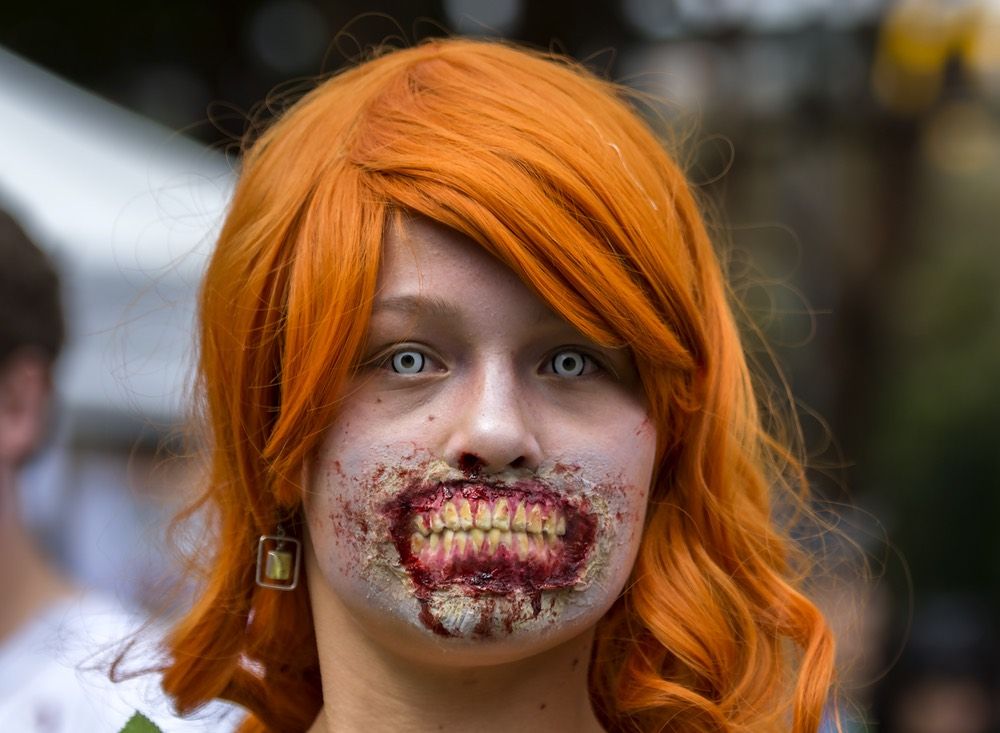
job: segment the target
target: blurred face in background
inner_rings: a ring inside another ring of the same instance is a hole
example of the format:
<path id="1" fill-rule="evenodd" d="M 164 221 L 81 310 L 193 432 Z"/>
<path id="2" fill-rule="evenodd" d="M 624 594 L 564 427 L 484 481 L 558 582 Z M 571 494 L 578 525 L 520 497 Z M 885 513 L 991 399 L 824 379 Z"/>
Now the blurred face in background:
<path id="1" fill-rule="evenodd" d="M 325 436 L 309 477 L 306 504 L 309 546 L 307 564 L 317 629 L 329 618 L 351 618 L 371 639 L 413 659 L 426 659 L 431 649 L 449 661 L 501 662 L 537 653 L 590 630 L 621 592 L 637 554 L 655 456 L 656 432 L 648 417 L 643 393 L 628 351 L 596 345 L 558 315 L 502 263 L 466 237 L 422 219 L 404 221 L 388 235 L 362 366 L 347 390 L 338 417 Z"/>

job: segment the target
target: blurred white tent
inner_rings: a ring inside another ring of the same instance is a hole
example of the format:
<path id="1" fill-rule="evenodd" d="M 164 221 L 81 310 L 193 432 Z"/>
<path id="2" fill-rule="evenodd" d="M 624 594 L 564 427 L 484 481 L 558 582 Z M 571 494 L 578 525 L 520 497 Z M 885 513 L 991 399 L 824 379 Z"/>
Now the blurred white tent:
<path id="1" fill-rule="evenodd" d="M 233 173 L 224 156 L 74 86 L 0 48 L 0 204 L 18 218 L 28 233 L 52 253 L 63 274 L 65 305 L 69 322 L 69 345 L 60 365 L 60 391 L 71 440 L 85 430 L 91 439 L 132 440 L 138 424 L 170 424 L 180 416 L 187 399 L 193 341 L 191 327 L 197 283 L 231 192 Z"/>

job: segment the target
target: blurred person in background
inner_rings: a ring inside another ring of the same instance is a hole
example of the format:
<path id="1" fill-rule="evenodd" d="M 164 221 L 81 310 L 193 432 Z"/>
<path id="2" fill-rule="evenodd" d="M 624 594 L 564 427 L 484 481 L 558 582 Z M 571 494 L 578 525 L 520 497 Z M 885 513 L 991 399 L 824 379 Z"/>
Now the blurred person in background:
<path id="1" fill-rule="evenodd" d="M 0 610 L 0 640 L 8 644 L 16 634 L 24 632 L 47 609 L 54 608 L 74 594 L 73 585 L 51 563 L 20 521 L 18 503 L 18 475 L 45 438 L 53 389 L 53 367 L 64 341 L 64 326 L 60 302 L 58 277 L 48 257 L 32 242 L 9 214 L 0 211 L 0 375 L 0 550 L 0 587 L 17 591 L 6 594 Z M 25 671 L 21 668 L 16 671 L 19 677 Z M 6 692 L 11 688 L 0 686 Z"/>
<path id="2" fill-rule="evenodd" d="M 907 644 L 876 690 L 873 712 L 879 723 L 878 733 L 997 733 L 1000 729 L 1000 647 L 995 636 L 993 621 L 981 600 L 964 595 L 940 595 L 916 612 L 906 640 Z M 892 657 L 901 646 L 897 633 L 888 639 L 887 654 Z"/>
<path id="3" fill-rule="evenodd" d="M 0 209 L 0 590 L 0 731 L 7 733 L 45 733 L 119 730 L 139 706 L 148 712 L 166 731 L 180 730 L 170 714 L 154 704 L 141 684 L 112 686 L 106 671 L 105 655 L 135 631 L 141 620 L 110 597 L 78 586 L 56 566 L 22 522 L 18 500 L 20 473 L 46 439 L 55 391 L 53 373 L 65 336 L 58 275 L 51 261 L 9 214 Z M 199 727 L 198 723 L 184 721 L 183 730 Z"/>

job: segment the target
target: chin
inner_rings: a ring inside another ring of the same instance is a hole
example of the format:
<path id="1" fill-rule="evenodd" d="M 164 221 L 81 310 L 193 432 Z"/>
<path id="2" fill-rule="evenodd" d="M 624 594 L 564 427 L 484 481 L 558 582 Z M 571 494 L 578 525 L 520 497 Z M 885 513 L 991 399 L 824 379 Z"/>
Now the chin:
<path id="1" fill-rule="evenodd" d="M 367 634 L 392 652 L 415 663 L 448 666 L 487 666 L 518 662 L 549 651 L 592 630 L 614 599 L 599 604 L 590 592 L 567 590 L 541 592 L 541 597 L 514 592 L 503 596 L 473 595 L 455 589 L 436 593 L 426 601 L 418 601 L 413 597 L 391 606 L 373 609 L 370 604 L 356 609 L 352 615 L 365 626 Z"/>

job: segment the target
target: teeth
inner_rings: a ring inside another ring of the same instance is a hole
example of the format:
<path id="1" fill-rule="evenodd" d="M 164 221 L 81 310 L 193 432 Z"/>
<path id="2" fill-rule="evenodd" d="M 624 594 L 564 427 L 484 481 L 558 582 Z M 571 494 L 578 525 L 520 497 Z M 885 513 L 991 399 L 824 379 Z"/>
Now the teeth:
<path id="1" fill-rule="evenodd" d="M 430 534 L 430 529 L 427 523 L 427 520 L 423 514 L 417 514 L 414 519 L 413 524 L 416 531 L 425 536 Z"/>
<path id="2" fill-rule="evenodd" d="M 430 527 L 433 533 L 438 534 L 444 529 L 445 525 L 438 511 L 435 511 L 430 514 Z"/>
<path id="3" fill-rule="evenodd" d="M 473 524 L 473 517 L 470 502 L 463 498 L 460 503 L 459 513 L 460 527 L 464 530 L 468 530 L 472 528 Z"/>
<path id="4" fill-rule="evenodd" d="M 548 540 L 541 535 L 534 536 L 534 545 L 533 549 L 537 555 L 544 558 L 547 554 Z"/>
<path id="5" fill-rule="evenodd" d="M 543 525 L 543 530 L 546 534 L 551 535 L 555 534 L 556 526 L 556 520 L 555 511 L 550 511 L 548 515 L 545 517 Z"/>
<path id="6" fill-rule="evenodd" d="M 510 524 L 509 503 L 507 497 L 502 497 L 495 502 L 492 517 L 492 526 L 502 530 L 510 530 Z M 482 508 L 483 504 L 481 501 L 480 505 Z"/>
<path id="7" fill-rule="evenodd" d="M 519 559 L 523 561 L 527 559 L 530 545 L 528 535 L 524 533 L 518 533 L 515 535 L 516 539 L 516 550 Z"/>
<path id="8" fill-rule="evenodd" d="M 486 534 L 480 529 L 472 529 L 469 537 L 472 547 L 473 553 L 477 555 L 480 551 L 486 538 Z"/>
<path id="9" fill-rule="evenodd" d="M 499 547 L 501 542 L 501 530 L 494 528 L 489 531 L 488 536 L 487 553 L 491 555 L 495 553 Z"/>
<path id="10" fill-rule="evenodd" d="M 475 517 L 475 527 L 483 530 L 487 530 L 491 529 L 491 513 L 489 507 L 488 502 L 484 501 L 479 501 Z"/>
<path id="11" fill-rule="evenodd" d="M 411 537 L 411 552 L 415 555 L 419 555 L 423 549 L 427 542 L 427 540 L 425 536 L 419 532 L 414 532 Z"/>
<path id="12" fill-rule="evenodd" d="M 533 556 L 536 560 L 545 560 L 551 557 L 555 557 L 561 542 L 555 533 L 532 533 L 525 531 L 504 531 L 495 527 L 487 531 L 475 527 L 468 531 L 445 529 L 440 533 L 425 535 L 418 531 L 412 532 L 410 540 L 412 553 L 426 558 L 430 556 L 440 561 L 457 560 L 479 556 L 488 557 L 497 553 L 503 547 L 511 558 L 516 557 L 522 562 Z"/>
<path id="13" fill-rule="evenodd" d="M 501 497 L 492 502 L 484 499 L 471 501 L 459 496 L 442 504 L 440 509 L 414 514 L 411 520 L 411 550 L 414 555 L 432 556 L 442 560 L 481 556 L 488 557 L 505 547 L 509 558 L 517 557 L 522 561 L 531 556 L 540 559 L 559 556 L 562 538 L 567 533 L 567 520 L 565 515 L 553 507 L 547 510 L 539 503 L 517 502 L 513 508 L 513 517 L 510 497 Z"/>
<path id="14" fill-rule="evenodd" d="M 526 528 L 529 533 L 541 533 L 542 529 L 542 515 L 541 506 L 537 504 L 534 504 L 529 508 Z"/>
<path id="15" fill-rule="evenodd" d="M 519 503 L 516 509 L 513 520 L 511 524 L 511 529 L 518 531 L 524 531 L 526 526 L 526 515 L 524 503 Z"/>
<path id="16" fill-rule="evenodd" d="M 443 519 L 445 526 L 454 531 L 455 530 L 460 529 L 460 522 L 458 512 L 453 502 L 449 501 L 445 503 L 443 510 Z"/>

